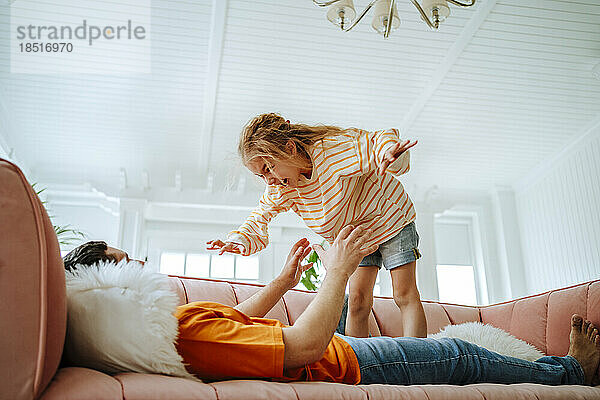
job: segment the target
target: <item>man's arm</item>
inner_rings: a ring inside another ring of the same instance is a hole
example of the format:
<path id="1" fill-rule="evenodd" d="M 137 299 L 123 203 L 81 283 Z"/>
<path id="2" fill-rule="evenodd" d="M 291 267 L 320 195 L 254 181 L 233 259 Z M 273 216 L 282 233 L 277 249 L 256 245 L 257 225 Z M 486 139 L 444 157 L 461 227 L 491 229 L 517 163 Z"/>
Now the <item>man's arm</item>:
<path id="1" fill-rule="evenodd" d="M 292 327 L 283 328 L 283 336 L 285 348 L 284 359 L 284 368 L 291 368 L 300 367 L 319 360 L 330 342 L 339 320 L 343 306 L 345 289 L 347 283 L 350 276 L 356 269 L 361 259 L 376 250 L 378 245 L 363 247 L 371 233 L 360 227 L 346 226 L 340 233 L 331 247 L 326 251 L 320 246 L 313 246 L 327 270 L 326 276 L 316 296 Z"/>
<path id="2" fill-rule="evenodd" d="M 302 265 L 300 263 L 311 251 L 308 240 L 303 238 L 293 246 L 287 258 L 286 263 L 279 276 L 252 296 L 234 308 L 249 316 L 256 317 L 263 317 L 279 300 L 287 291 L 297 285 L 302 275 L 302 273 L 312 266 L 312 264 Z"/>

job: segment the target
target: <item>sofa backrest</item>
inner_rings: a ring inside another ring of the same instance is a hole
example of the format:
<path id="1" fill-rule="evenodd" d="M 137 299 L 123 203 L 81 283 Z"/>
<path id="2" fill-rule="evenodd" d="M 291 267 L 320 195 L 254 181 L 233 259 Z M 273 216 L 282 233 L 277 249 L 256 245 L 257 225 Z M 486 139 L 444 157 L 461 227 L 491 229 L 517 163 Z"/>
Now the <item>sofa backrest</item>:
<path id="1" fill-rule="evenodd" d="M 18 167 L 0 158 L 0 325 L 2 329 L 0 336 L 0 352 L 2 359 L 0 366 L 0 393 L 3 398 L 16 400 L 37 398 L 45 388 L 55 373 L 60 362 L 66 330 L 66 302 L 64 269 L 56 235 L 44 207 Z"/>
<path id="2" fill-rule="evenodd" d="M 493 305 L 480 307 L 455 305 L 431 301 L 423 301 L 428 325 L 428 333 L 436 333 L 449 324 L 458 324 L 466 322 L 483 322 L 498 327 L 535 346 L 543 352 L 550 355 L 563 355 L 567 353 L 569 341 L 570 317 L 573 313 L 579 313 L 600 327 L 600 279 L 557 290 Z M 205 279 L 187 278 L 171 276 L 169 280 L 172 287 L 178 294 L 180 304 L 195 301 L 213 301 L 232 306 L 242 302 L 260 289 L 261 285 Z M 375 323 L 383 336 L 403 336 L 401 313 L 392 298 L 377 296 L 374 300 L 374 317 L 370 332 L 375 332 Z M 315 295 L 315 293 L 301 290 L 290 290 L 265 317 L 280 320 L 283 324 L 293 324 Z"/>
<path id="3" fill-rule="evenodd" d="M 169 280 L 171 286 L 178 294 L 180 304 L 196 301 L 213 301 L 233 307 L 251 296 L 263 285 L 207 279 L 190 278 L 171 276 Z M 480 321 L 479 308 L 475 307 L 451 305 L 434 302 L 424 301 L 424 308 L 427 316 L 429 333 L 435 333 L 448 324 L 456 324 L 469 321 Z M 384 297 L 376 297 L 370 322 L 370 333 L 374 334 L 378 329 L 382 335 L 391 336 L 403 336 L 402 328 L 401 315 L 392 298 Z M 276 319 L 287 325 L 293 324 L 308 305 L 316 293 L 307 291 L 294 289 L 287 292 L 283 297 L 265 317 Z"/>
<path id="4" fill-rule="evenodd" d="M 593 281 L 579 284 L 572 286 L 485 307 L 481 307 L 482 322 L 490 324 L 505 330 L 517 337 L 535 346 L 547 355 L 566 356 L 569 346 L 570 316 L 576 312 L 600 327 L 600 279 Z"/>

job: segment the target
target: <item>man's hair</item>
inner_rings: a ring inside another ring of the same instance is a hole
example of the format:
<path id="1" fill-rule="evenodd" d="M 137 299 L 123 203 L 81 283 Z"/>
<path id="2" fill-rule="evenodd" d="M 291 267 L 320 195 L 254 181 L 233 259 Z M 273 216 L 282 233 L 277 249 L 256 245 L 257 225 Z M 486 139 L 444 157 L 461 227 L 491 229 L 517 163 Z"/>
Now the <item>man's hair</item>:
<path id="1" fill-rule="evenodd" d="M 110 257 L 105 254 L 108 247 L 106 242 L 102 241 L 90 241 L 77 247 L 67 254 L 63 259 L 64 266 L 67 271 L 71 271 L 75 269 L 75 266 L 79 264 L 87 266 L 93 265 L 101 261 L 111 261 Z"/>

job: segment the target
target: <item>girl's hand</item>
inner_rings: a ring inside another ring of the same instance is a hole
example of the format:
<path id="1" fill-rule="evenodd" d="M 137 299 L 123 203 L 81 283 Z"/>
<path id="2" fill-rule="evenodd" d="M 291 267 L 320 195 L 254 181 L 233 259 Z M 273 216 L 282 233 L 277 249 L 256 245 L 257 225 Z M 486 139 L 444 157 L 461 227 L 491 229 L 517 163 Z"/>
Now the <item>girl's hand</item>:
<path id="1" fill-rule="evenodd" d="M 219 250 L 219 256 L 226 252 L 237 254 L 243 254 L 244 248 L 242 245 L 230 242 L 224 242 L 220 240 L 215 240 L 206 242 L 207 245 L 206 250 Z"/>
<path id="2" fill-rule="evenodd" d="M 296 286 L 300 280 L 303 273 L 311 267 L 314 263 L 310 263 L 305 265 L 301 265 L 302 260 L 309 255 L 312 250 L 310 246 L 310 243 L 305 237 L 294 244 L 288 256 L 285 264 L 280 274 L 277 279 L 289 289 L 290 289 Z"/>
<path id="3" fill-rule="evenodd" d="M 417 141 L 412 142 L 409 140 L 402 142 L 398 142 L 390 147 L 385 153 L 382 160 L 381 164 L 379 168 L 379 175 L 383 175 L 389 165 L 395 161 L 401 154 L 413 147 L 419 142 Z"/>

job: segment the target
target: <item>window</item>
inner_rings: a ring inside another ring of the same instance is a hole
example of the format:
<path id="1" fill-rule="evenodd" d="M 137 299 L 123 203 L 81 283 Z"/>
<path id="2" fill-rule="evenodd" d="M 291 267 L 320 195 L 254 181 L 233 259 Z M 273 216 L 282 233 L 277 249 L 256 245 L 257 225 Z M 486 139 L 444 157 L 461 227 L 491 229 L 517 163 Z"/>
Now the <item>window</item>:
<path id="1" fill-rule="evenodd" d="M 464 305 L 477 305 L 477 299 L 474 272 L 473 266 L 451 265 L 437 265 L 437 276 L 439 297 L 439 301 Z"/>
<path id="2" fill-rule="evenodd" d="M 259 263 L 258 256 L 252 256 L 246 257 L 234 255 L 215 255 L 203 253 L 162 252 L 160 258 L 160 272 L 165 274 L 203 278 L 228 279 L 249 282 L 258 282 L 259 274 Z"/>
<path id="3" fill-rule="evenodd" d="M 479 227 L 477 215 L 473 212 L 447 210 L 442 214 L 436 215 L 434 226 L 434 237 L 436 260 L 436 271 L 439 300 L 445 302 L 468 305 L 487 304 L 487 294 L 485 274 L 483 266 Z"/>

